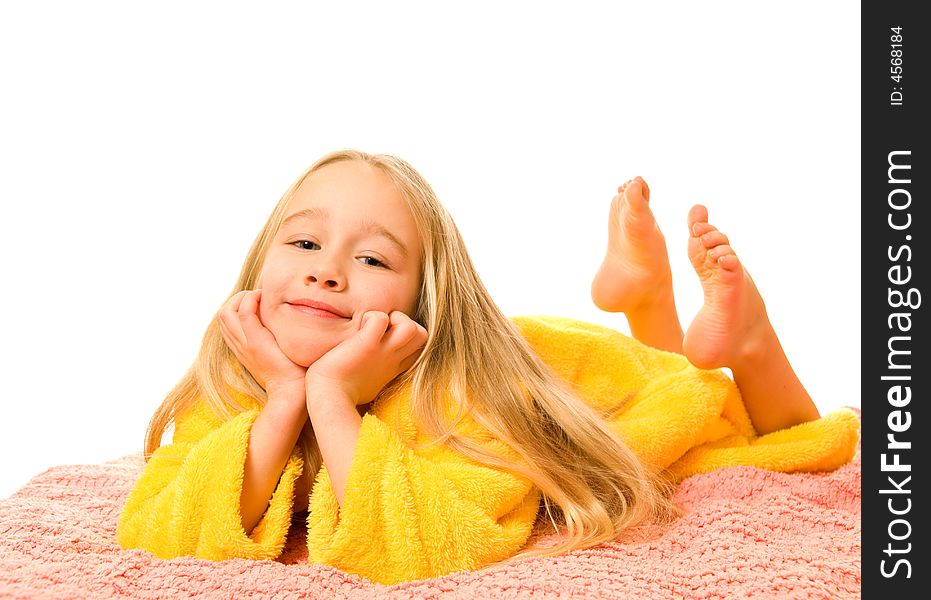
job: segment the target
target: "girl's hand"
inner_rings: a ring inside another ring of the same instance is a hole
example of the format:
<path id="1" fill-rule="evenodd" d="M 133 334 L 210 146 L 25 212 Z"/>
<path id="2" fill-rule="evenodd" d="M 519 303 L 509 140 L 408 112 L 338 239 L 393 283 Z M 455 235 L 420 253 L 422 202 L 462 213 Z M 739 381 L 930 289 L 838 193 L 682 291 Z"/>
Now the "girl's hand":
<path id="1" fill-rule="evenodd" d="M 369 311 L 363 314 L 359 331 L 330 350 L 307 369 L 306 380 L 308 409 L 314 401 L 325 401 L 336 394 L 357 405 L 369 403 L 393 378 L 405 371 L 415 362 L 427 340 L 428 335 L 426 329 L 402 312 L 393 310 L 390 315 L 377 311 Z"/>
<path id="2" fill-rule="evenodd" d="M 218 312 L 217 318 L 223 338 L 234 354 L 253 377 L 267 392 L 270 388 L 299 387 L 303 389 L 306 369 L 293 362 L 285 356 L 271 332 L 263 325 L 259 317 L 259 305 L 261 298 L 261 290 L 237 292 Z"/>

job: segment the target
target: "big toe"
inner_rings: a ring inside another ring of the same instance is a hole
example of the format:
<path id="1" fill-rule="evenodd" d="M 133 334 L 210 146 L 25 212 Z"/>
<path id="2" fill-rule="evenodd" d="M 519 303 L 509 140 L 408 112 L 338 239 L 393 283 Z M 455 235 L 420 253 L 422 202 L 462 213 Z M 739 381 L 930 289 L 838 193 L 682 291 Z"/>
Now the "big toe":
<path id="1" fill-rule="evenodd" d="M 708 219 L 708 212 L 706 207 L 697 203 L 689 211 L 687 220 L 690 233 L 695 234 L 694 226 L 699 223 L 707 223 Z"/>
<path id="2" fill-rule="evenodd" d="M 640 185 L 640 192 L 642 196 L 645 201 L 649 201 L 650 197 L 650 191 L 649 187 L 644 179 L 640 176 L 636 176 L 633 181 Z"/>
<path id="3" fill-rule="evenodd" d="M 645 215 L 650 213 L 649 204 L 649 189 L 644 181 L 639 176 L 628 183 L 623 193 L 625 202 L 633 215 Z"/>

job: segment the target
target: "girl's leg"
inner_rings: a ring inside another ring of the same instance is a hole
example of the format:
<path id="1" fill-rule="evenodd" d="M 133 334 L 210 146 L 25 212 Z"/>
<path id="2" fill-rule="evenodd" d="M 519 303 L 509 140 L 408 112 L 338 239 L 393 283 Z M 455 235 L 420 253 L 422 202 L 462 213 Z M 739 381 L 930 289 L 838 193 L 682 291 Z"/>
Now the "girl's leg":
<path id="1" fill-rule="evenodd" d="M 708 222 L 708 214 L 705 206 L 695 205 L 688 214 L 689 233 L 688 252 L 704 291 L 704 304 L 689 327 L 683 342 L 683 352 L 693 365 L 707 369 L 725 367 L 730 368 L 757 433 L 763 434 L 819 418 L 819 412 L 793 370 L 768 318 L 763 301 L 753 281 L 730 246 L 727 237 Z"/>
<path id="2" fill-rule="evenodd" d="M 592 283 L 591 292 L 594 303 L 603 310 L 610 312 L 624 312 L 629 324 L 632 336 L 642 342 L 663 350 L 682 353 L 683 334 L 673 296 L 672 278 L 665 241 L 649 206 L 649 189 L 643 178 L 637 177 L 618 187 L 618 194 L 613 198 L 609 215 L 609 235 L 606 256 Z"/>

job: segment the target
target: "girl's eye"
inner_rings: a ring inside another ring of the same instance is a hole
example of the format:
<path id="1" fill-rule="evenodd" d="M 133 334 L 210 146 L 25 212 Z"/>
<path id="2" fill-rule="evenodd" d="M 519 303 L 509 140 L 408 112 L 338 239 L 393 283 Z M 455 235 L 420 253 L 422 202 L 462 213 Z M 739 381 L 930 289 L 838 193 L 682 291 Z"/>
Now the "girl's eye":
<path id="1" fill-rule="evenodd" d="M 291 243 L 299 249 L 306 250 L 316 250 L 321 247 L 315 242 L 307 240 L 299 240 Z"/>
<path id="2" fill-rule="evenodd" d="M 369 256 L 362 256 L 359 260 L 365 264 L 372 266 L 379 267 L 387 267 L 384 263 L 373 257 Z"/>

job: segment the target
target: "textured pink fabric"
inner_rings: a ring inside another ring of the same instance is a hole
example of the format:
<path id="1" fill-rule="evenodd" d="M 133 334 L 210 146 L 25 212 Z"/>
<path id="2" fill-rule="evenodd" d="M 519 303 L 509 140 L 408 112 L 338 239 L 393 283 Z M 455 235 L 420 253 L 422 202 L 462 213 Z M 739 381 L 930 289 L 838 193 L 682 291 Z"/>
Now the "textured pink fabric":
<path id="1" fill-rule="evenodd" d="M 55 467 L 37 476 L 13 496 L 0 502 L 0 598 L 211 598 L 455 598 L 648 597 L 652 599 L 713 598 L 860 598 L 860 453 L 852 462 L 829 474 L 783 474 L 746 467 L 727 468 L 687 479 L 677 488 L 676 499 L 686 513 L 671 525 L 637 528 L 613 543 L 559 557 L 526 559 L 507 565 L 385 587 L 325 566 L 307 564 L 302 527 L 295 526 L 280 561 L 231 560 L 217 563 L 191 558 L 159 560 L 144 551 L 123 551 L 116 545 L 114 533 L 119 510 L 142 466 L 140 455 L 132 455 L 103 465 Z"/>

